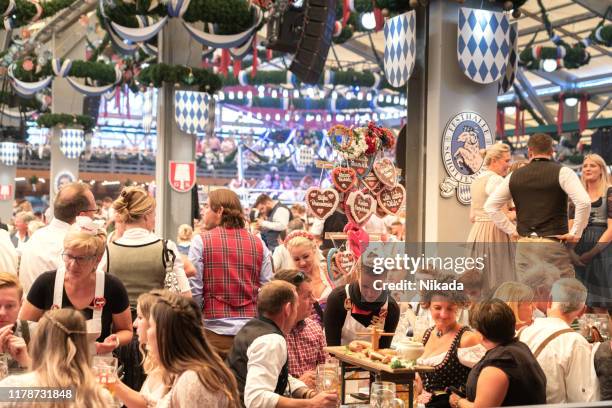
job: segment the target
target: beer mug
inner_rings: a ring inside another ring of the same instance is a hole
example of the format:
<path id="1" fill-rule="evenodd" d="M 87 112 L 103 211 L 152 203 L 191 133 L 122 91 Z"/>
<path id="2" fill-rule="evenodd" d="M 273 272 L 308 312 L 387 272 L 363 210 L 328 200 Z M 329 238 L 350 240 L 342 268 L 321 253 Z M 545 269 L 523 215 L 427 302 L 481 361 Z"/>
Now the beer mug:
<path id="1" fill-rule="evenodd" d="M 0 380 L 3 379 L 9 375 L 9 367 L 10 355 L 6 353 L 2 353 L 4 354 L 0 354 Z"/>
<path id="2" fill-rule="evenodd" d="M 316 371 L 316 392 L 338 392 L 338 388 L 340 384 L 339 373 L 339 365 L 332 363 L 325 363 L 317 366 Z"/>
<path id="3" fill-rule="evenodd" d="M 396 397 L 396 384 L 391 382 L 377 381 L 372 383 L 370 395 L 370 408 L 404 408 L 404 402 L 400 399 Z"/>
<path id="4" fill-rule="evenodd" d="M 426 316 L 416 316 L 415 323 L 413 329 L 413 341 L 418 342 L 422 342 L 425 333 L 429 327 L 429 322 Z"/>
<path id="5" fill-rule="evenodd" d="M 93 358 L 93 371 L 97 381 L 99 384 L 108 389 L 111 394 L 114 395 L 114 388 L 117 381 L 118 362 L 117 358 L 111 357 L 107 357 L 97 356 Z"/>

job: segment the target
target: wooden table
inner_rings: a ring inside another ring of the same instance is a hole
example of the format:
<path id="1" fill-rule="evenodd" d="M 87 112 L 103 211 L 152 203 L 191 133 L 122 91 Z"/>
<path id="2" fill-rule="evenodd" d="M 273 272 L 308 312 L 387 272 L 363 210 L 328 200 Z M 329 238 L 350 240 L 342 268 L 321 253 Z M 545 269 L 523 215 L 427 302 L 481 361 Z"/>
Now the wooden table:
<path id="1" fill-rule="evenodd" d="M 389 381 L 398 384 L 407 384 L 409 395 L 409 408 L 413 408 L 413 403 L 414 393 L 413 382 L 417 373 L 428 372 L 434 371 L 434 367 L 418 365 L 407 368 L 399 368 L 395 369 L 391 368 L 389 364 L 385 364 L 358 357 L 352 352 L 348 351 L 345 346 L 330 346 L 323 349 L 340 361 L 342 379 L 341 388 L 341 403 L 345 404 L 345 374 L 347 366 L 354 366 L 374 374 L 376 381 Z"/>

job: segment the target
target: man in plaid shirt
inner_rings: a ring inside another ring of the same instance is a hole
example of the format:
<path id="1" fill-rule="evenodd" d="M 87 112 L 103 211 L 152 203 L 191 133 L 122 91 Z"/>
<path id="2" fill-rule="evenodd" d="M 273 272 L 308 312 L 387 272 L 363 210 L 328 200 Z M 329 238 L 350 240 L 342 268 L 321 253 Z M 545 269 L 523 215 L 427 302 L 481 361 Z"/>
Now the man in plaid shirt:
<path id="1" fill-rule="evenodd" d="M 277 272 L 274 276 L 274 280 L 284 280 L 296 286 L 298 298 L 297 324 L 286 337 L 289 365 L 289 372 L 293 377 L 298 378 L 311 388 L 315 388 L 315 371 L 318 364 L 324 363 L 328 355 L 322 350 L 326 345 L 325 337 L 320 324 L 311 318 L 313 307 L 315 300 L 310 282 L 310 278 L 300 271 L 296 270 L 285 269 Z"/>

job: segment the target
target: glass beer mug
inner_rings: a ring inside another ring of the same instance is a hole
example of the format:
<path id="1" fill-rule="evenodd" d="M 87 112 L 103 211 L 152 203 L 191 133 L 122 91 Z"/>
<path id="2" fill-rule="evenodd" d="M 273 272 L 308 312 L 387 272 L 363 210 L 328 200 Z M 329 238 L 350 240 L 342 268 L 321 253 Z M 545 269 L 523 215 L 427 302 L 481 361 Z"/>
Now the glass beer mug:
<path id="1" fill-rule="evenodd" d="M 370 408 L 404 408 L 404 402 L 400 399 L 396 397 L 396 383 L 380 381 L 372 383 L 370 395 Z"/>

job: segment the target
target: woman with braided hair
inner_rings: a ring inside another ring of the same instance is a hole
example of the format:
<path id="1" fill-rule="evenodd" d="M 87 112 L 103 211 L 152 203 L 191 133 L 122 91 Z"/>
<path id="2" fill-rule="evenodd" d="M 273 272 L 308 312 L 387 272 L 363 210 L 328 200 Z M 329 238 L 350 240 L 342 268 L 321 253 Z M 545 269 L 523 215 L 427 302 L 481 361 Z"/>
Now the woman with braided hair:
<path id="1" fill-rule="evenodd" d="M 18 388 L 29 387 L 48 387 L 60 390 L 66 390 L 70 389 L 74 398 L 69 402 L 65 399 L 58 399 L 54 402 L 45 403 L 44 407 L 55 408 L 95 408 L 112 407 L 114 403 L 111 394 L 97 383 L 92 371 L 89 356 L 87 334 L 85 320 L 81 313 L 72 309 L 59 309 L 46 312 L 40 320 L 37 329 L 30 344 L 31 366 L 32 371 L 24 374 L 9 376 L 0 382 L 0 387 Z M 36 403 L 30 403 L 17 400 L 11 402 L 2 402 L 2 407 L 33 407 L 40 406 L 40 402 Z"/>
<path id="2" fill-rule="evenodd" d="M 157 408 L 171 407 L 176 408 L 187 407 L 228 408 L 239 408 L 241 404 L 237 391 L 237 384 L 232 374 L 206 339 L 202 322 L 202 314 L 194 301 L 168 292 L 160 297 L 151 310 L 147 335 L 147 346 L 150 357 L 156 361 L 161 368 L 164 383 L 170 387 L 170 391 L 158 402 Z"/>

